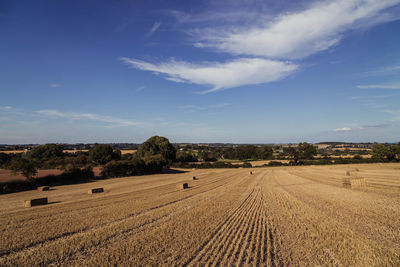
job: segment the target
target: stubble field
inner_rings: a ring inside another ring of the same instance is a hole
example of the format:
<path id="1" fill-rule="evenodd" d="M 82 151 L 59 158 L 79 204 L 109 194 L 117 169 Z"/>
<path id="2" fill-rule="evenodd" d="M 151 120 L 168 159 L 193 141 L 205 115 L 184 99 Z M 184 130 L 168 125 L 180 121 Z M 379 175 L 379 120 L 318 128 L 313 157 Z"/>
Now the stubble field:
<path id="1" fill-rule="evenodd" d="M 88 184 L 60 186 L 46 192 L 30 191 L 0 196 L 0 266 L 41 266 L 45 265 L 70 266 L 153 265 L 194 266 L 215 265 L 228 266 L 306 266 L 398 266 L 400 262 L 400 164 L 368 164 L 362 165 L 311 166 L 291 167 L 254 168 L 251 176 L 248 169 L 226 169 L 196 170 L 183 173 L 142 176 L 104 180 Z M 351 189 L 342 187 L 342 180 L 347 170 L 353 176 L 364 177 L 367 187 Z M 22 200 L 48 196 L 50 204 L 31 208 L 22 207 Z M 87 194 L 89 188 L 104 187 L 105 193 L 91 195 Z M 175 185 L 189 182 L 189 189 L 178 189 Z M 192 181 L 194 174 L 199 180 Z"/>

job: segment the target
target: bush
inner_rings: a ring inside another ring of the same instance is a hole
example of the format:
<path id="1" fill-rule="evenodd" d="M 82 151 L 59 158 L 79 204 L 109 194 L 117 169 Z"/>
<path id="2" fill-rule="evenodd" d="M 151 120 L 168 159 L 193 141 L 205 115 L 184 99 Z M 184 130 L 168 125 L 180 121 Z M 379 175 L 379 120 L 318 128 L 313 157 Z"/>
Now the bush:
<path id="1" fill-rule="evenodd" d="M 250 162 L 246 162 L 241 165 L 245 168 L 252 168 L 252 164 Z"/>
<path id="2" fill-rule="evenodd" d="M 8 154 L 0 152 L 0 167 L 4 167 L 8 166 L 11 160 L 11 156 Z"/>
<path id="3" fill-rule="evenodd" d="M 110 145 L 104 144 L 96 144 L 89 152 L 89 161 L 93 162 L 95 164 L 99 165 L 103 165 L 113 160 L 119 160 L 121 157 L 121 152 L 118 150 L 114 150 Z"/>
<path id="4" fill-rule="evenodd" d="M 114 177 L 119 177 L 139 175 L 157 173 L 161 173 L 162 169 L 167 163 L 167 162 L 163 156 L 159 154 L 160 155 L 149 156 L 142 159 L 136 157 L 132 160 L 111 161 L 104 166 L 102 171 L 102 175 L 109 178 Z"/>
<path id="5" fill-rule="evenodd" d="M 135 175 L 135 170 L 133 161 L 125 160 L 121 161 L 112 161 L 108 163 L 103 167 L 102 172 L 102 176 L 107 177 L 118 177 L 131 176 Z"/>

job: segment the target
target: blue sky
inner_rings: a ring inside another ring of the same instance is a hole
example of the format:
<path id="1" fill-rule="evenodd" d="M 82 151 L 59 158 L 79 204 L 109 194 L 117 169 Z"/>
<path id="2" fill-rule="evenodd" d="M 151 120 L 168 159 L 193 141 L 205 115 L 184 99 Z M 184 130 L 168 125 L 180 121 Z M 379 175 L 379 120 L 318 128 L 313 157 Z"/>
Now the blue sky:
<path id="1" fill-rule="evenodd" d="M 376 0 L 294 1 L 290 4 L 275 0 L 144 1 L 21 1 L 1 0 L 0 6 L 0 143 L 103 142 L 142 142 L 152 135 L 162 135 L 174 142 L 279 143 L 307 141 L 399 142 L 400 135 L 400 0 Z"/>

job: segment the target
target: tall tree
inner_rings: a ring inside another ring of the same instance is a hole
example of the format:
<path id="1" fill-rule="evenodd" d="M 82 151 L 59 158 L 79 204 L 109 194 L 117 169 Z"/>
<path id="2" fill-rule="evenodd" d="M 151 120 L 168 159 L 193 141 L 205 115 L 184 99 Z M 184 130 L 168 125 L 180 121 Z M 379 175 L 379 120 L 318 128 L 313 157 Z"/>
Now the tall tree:
<path id="1" fill-rule="evenodd" d="M 163 156 L 165 160 L 170 161 L 174 161 L 176 157 L 176 151 L 175 147 L 171 144 L 167 138 L 160 136 L 153 136 L 148 139 L 142 144 L 140 146 L 136 152 L 137 156 L 144 158 L 144 157 L 153 156 L 159 154 Z"/>

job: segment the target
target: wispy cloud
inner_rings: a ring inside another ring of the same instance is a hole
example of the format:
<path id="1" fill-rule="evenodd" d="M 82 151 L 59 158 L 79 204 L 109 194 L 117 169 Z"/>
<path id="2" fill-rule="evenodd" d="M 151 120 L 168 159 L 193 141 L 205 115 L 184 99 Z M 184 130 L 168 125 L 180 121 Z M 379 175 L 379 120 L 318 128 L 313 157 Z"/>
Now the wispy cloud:
<path id="1" fill-rule="evenodd" d="M 0 110 L 3 111 L 9 111 L 13 109 L 11 106 L 0 106 Z"/>
<path id="2" fill-rule="evenodd" d="M 367 96 L 351 96 L 350 98 L 351 100 L 366 99 L 377 99 L 388 98 L 396 96 L 399 96 L 400 94 L 386 94 L 384 95 Z"/>
<path id="3" fill-rule="evenodd" d="M 158 30 L 162 23 L 160 22 L 155 21 L 153 25 L 149 32 L 147 33 L 146 37 L 150 37 L 152 35 Z"/>
<path id="4" fill-rule="evenodd" d="M 180 106 L 179 108 L 190 112 L 201 111 L 213 109 L 218 109 L 226 107 L 231 105 L 231 103 L 221 103 L 217 104 L 203 106 L 193 105 L 188 105 Z"/>
<path id="5" fill-rule="evenodd" d="M 50 117 L 62 118 L 73 121 L 81 121 L 79 120 L 88 121 L 93 121 L 104 122 L 109 124 L 112 126 L 136 126 L 140 124 L 142 123 L 140 123 L 135 121 L 122 119 L 109 116 L 107 116 L 91 113 L 85 113 L 67 112 L 63 112 L 55 110 L 39 110 L 35 112 L 43 116 Z"/>
<path id="6" fill-rule="evenodd" d="M 61 87 L 61 84 L 56 83 L 52 83 L 51 85 L 50 83 L 50 87 L 56 88 L 57 87 Z"/>
<path id="7" fill-rule="evenodd" d="M 377 84 L 361 85 L 357 85 L 357 88 L 364 89 L 400 89 L 400 83 L 394 83 L 390 84 Z"/>
<path id="8" fill-rule="evenodd" d="M 356 131 L 368 129 L 373 128 L 386 128 L 392 126 L 392 123 L 388 122 L 384 122 L 386 123 L 373 124 L 369 125 L 356 126 L 352 127 L 347 127 L 339 128 L 332 130 L 335 132 L 341 132 Z"/>
<path id="9" fill-rule="evenodd" d="M 246 8 L 243 10 L 244 6 L 241 6 L 241 10 L 233 9 L 223 11 L 219 10 L 210 10 L 203 13 L 188 13 L 178 10 L 163 10 L 163 14 L 164 13 L 171 16 L 175 19 L 178 24 L 182 24 L 184 23 L 188 24 L 207 23 L 228 23 L 249 22 L 253 22 L 259 18 L 261 14 L 265 15 L 265 13 L 262 13 L 255 8 Z M 223 7 L 226 7 L 225 2 Z"/>
<path id="10" fill-rule="evenodd" d="M 134 68 L 142 70 L 151 71 L 157 74 L 165 74 L 165 79 L 177 82 L 181 82 L 212 86 L 212 89 L 200 92 L 202 94 L 245 85 L 258 84 L 277 81 L 286 77 L 295 71 L 298 67 L 298 65 L 285 61 L 280 61 L 257 58 L 241 58 L 224 63 L 214 62 L 206 62 L 199 64 L 195 64 L 183 61 L 170 60 L 166 62 L 156 63 L 151 63 L 135 59 L 125 58 L 121 58 L 122 61 Z"/>
<path id="11" fill-rule="evenodd" d="M 136 88 L 136 92 L 138 92 L 142 91 L 147 87 L 145 86 L 138 86 L 140 87 Z"/>
<path id="12" fill-rule="evenodd" d="M 200 93 L 207 93 L 241 86 L 267 83 L 283 79 L 299 68 L 298 64 L 286 60 L 300 59 L 331 48 L 340 42 L 345 32 L 353 29 L 370 27 L 382 23 L 397 19 L 399 15 L 393 15 L 389 8 L 399 4 L 400 0 L 335 0 L 331 1 L 316 1 L 306 6 L 302 3 L 302 8 L 294 11 L 281 11 L 279 15 L 272 17 L 271 13 L 265 12 L 265 2 L 259 0 L 257 4 L 262 8 L 251 8 L 245 12 L 238 8 L 222 12 L 208 11 L 198 14 L 190 14 L 175 10 L 164 11 L 177 19 L 177 23 L 190 23 L 191 29 L 185 31 L 192 36 L 192 43 L 199 48 L 210 48 L 221 52 L 235 55 L 235 58 L 222 62 L 213 62 L 193 63 L 185 61 L 168 60 L 164 62 L 153 63 L 122 57 L 122 61 L 135 68 L 164 75 L 165 79 L 172 81 L 199 84 L 213 87 Z M 155 22 L 148 35 L 152 35 L 160 26 L 161 22 Z M 231 6 L 243 6 L 235 4 Z M 250 17 L 247 12 L 251 13 Z"/>
<path id="13" fill-rule="evenodd" d="M 287 58 L 292 59 L 305 57 L 330 48 L 339 43 L 342 38 L 342 34 L 349 29 L 357 28 L 369 21 L 368 26 L 395 19 L 387 14 L 386 9 L 400 3 L 400 0 L 383 0 L 379 1 L 363 0 L 337 0 L 335 1 L 322 1 L 314 3 L 307 9 L 287 14 L 283 13 L 272 20 L 268 17 L 262 23 L 258 23 L 249 27 L 241 27 L 197 29 L 191 32 L 200 41 L 195 44 L 199 47 L 210 47 L 221 51 L 239 55 L 245 55 L 260 56 L 274 58 Z"/>
<path id="14" fill-rule="evenodd" d="M 390 75 L 400 73 L 400 64 L 394 64 L 396 65 L 391 65 L 378 68 L 377 69 L 361 73 L 368 76 L 377 76 Z"/>

